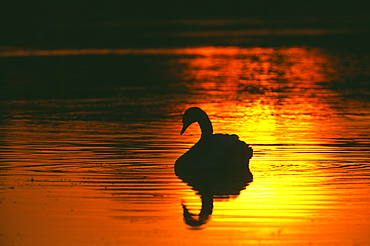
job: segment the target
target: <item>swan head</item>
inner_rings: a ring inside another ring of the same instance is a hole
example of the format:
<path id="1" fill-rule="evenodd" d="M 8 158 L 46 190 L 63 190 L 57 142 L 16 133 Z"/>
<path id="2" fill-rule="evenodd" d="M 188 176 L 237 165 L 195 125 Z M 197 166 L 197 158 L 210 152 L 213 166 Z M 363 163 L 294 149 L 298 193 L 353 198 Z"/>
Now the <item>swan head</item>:
<path id="1" fill-rule="evenodd" d="M 203 110 L 198 107 L 191 107 L 184 112 L 182 121 L 183 125 L 182 129 L 180 133 L 182 135 L 191 124 L 195 122 L 199 122 L 198 123 L 203 121 L 209 122 L 209 126 L 211 124 L 207 115 Z"/>

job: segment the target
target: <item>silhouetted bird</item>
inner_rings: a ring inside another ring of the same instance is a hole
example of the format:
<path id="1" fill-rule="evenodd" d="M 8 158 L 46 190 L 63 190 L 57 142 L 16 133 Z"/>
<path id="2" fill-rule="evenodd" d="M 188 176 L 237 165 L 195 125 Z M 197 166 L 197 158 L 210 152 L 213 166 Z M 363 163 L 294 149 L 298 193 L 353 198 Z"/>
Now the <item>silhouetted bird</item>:
<path id="1" fill-rule="evenodd" d="M 187 224 L 193 227 L 198 227 L 206 223 L 212 213 L 213 207 L 213 197 L 224 198 L 229 198 L 231 195 L 236 196 L 253 180 L 253 176 L 249 168 L 249 160 L 252 156 L 253 150 L 244 142 L 239 140 L 237 135 L 219 134 L 213 134 L 213 130 L 211 122 L 205 112 L 197 107 L 192 107 L 185 111 L 183 118 L 183 127 L 180 134 L 183 134 L 189 125 L 195 122 L 199 123 L 202 133 L 200 140 L 188 151 L 177 160 L 175 164 L 175 172 L 177 176 L 198 192 L 202 200 L 202 209 L 198 215 L 190 213 L 185 205 L 182 203 L 184 219 Z"/>
<path id="2" fill-rule="evenodd" d="M 197 107 L 191 107 L 185 111 L 182 121 L 183 125 L 181 132 L 181 136 L 191 124 L 198 121 L 202 133 L 199 141 L 176 161 L 175 166 L 176 170 L 186 168 L 205 168 L 234 167 L 248 167 L 249 171 L 249 160 L 252 156 L 253 150 L 244 142 L 239 140 L 238 135 L 220 134 L 213 134 L 213 128 L 210 120 L 208 116 L 204 111 Z"/>

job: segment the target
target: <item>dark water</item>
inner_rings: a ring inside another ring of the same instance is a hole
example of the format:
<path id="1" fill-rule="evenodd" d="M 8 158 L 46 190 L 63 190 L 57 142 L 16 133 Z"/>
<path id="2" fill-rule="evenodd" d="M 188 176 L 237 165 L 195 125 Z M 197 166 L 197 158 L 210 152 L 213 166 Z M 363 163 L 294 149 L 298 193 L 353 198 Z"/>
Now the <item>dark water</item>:
<path id="1" fill-rule="evenodd" d="M 370 181 L 369 177 L 370 119 L 370 53 L 353 43 L 328 48 L 327 42 L 330 37 L 305 30 L 305 36 L 326 36 L 320 47 L 316 42 L 293 45 L 296 36 L 285 32 L 288 45 L 282 45 L 273 38 L 276 34 L 269 32 L 262 34 L 273 39 L 269 45 L 195 45 L 154 48 L 126 48 L 3 49 L 0 59 L 1 64 L 0 185 L 0 241 L 2 245 L 368 245 L 370 241 L 370 220 L 369 207 Z M 203 225 L 194 228 L 185 224 L 182 203 L 193 213 L 198 214 L 202 206 L 200 195 L 174 174 L 173 165 L 177 158 L 197 141 L 200 132 L 197 126 L 191 126 L 183 137 L 179 135 L 182 111 L 191 106 L 199 106 L 209 114 L 216 132 L 235 133 L 255 150 L 249 165 L 255 179 L 237 194 L 213 198 L 213 213 Z M 229 30 L 227 34 L 209 31 L 210 38 L 234 37 L 237 43 L 252 32 L 237 33 Z M 199 40 L 206 33 L 192 33 Z M 347 32 L 342 36 L 351 39 L 352 35 Z"/>

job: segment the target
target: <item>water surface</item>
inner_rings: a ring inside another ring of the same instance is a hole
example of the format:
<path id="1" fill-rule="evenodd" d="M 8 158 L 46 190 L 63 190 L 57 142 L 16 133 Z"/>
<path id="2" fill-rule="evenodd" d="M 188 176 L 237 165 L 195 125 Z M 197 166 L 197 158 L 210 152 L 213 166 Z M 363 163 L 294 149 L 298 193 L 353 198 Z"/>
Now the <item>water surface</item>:
<path id="1" fill-rule="evenodd" d="M 2 76 L 0 171 L 0 242 L 5 245 L 370 245 L 369 181 L 370 165 L 369 158 L 370 136 L 369 80 L 369 53 L 306 46 L 269 47 L 213 46 L 195 46 L 197 47 L 149 49 L 77 49 L 14 51 L 4 53 L 0 60 L 5 72 Z M 184 135 L 180 136 L 182 112 L 190 106 L 199 106 L 208 113 L 214 125 L 215 132 L 236 134 L 254 149 L 254 155 L 249 164 L 255 179 L 237 194 L 213 199 L 213 215 L 200 227 L 191 227 L 185 223 L 181 204 L 185 204 L 190 212 L 197 214 L 201 208 L 200 195 L 174 174 L 173 165 L 177 158 L 198 140 L 200 132 L 196 125 L 192 125 Z"/>

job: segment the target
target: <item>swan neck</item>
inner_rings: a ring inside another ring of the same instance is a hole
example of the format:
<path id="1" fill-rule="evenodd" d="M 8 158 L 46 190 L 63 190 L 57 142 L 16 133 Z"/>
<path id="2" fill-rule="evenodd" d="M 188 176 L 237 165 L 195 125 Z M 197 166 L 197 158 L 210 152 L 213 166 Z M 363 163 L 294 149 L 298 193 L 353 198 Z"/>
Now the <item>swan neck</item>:
<path id="1" fill-rule="evenodd" d="M 198 119 L 198 123 L 201 129 L 202 135 L 201 134 L 201 139 L 208 138 L 212 136 L 213 132 L 213 128 L 210 120 L 208 116 L 206 114 L 204 118 L 203 116 L 199 121 Z"/>

